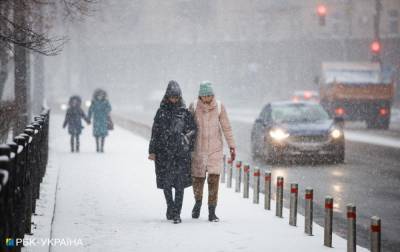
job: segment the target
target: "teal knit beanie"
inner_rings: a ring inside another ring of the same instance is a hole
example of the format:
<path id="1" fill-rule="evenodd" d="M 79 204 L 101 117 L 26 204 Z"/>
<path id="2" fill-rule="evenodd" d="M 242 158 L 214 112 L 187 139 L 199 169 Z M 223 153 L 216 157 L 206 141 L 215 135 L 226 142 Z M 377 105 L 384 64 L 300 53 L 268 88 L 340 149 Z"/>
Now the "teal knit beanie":
<path id="1" fill-rule="evenodd" d="M 200 84 L 199 95 L 200 97 L 205 96 L 214 96 L 214 92 L 212 87 L 212 83 L 208 81 L 204 81 Z"/>

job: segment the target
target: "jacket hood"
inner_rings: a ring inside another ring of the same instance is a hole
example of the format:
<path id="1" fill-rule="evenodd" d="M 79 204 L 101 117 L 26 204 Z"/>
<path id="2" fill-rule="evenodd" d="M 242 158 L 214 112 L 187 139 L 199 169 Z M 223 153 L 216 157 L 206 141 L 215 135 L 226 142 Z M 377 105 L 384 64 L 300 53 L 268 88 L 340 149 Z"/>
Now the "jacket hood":
<path id="1" fill-rule="evenodd" d="M 168 83 L 167 89 L 165 95 L 165 97 L 169 97 L 173 96 L 182 97 L 182 94 L 181 89 L 179 85 L 176 81 L 172 80 Z"/>
<path id="2" fill-rule="evenodd" d="M 169 82 L 164 96 L 161 102 L 160 107 L 185 107 L 185 104 L 182 97 L 182 93 L 181 89 L 179 85 L 176 81 L 173 80 Z M 168 100 L 169 96 L 170 98 L 171 96 L 175 96 L 180 98 L 179 101 L 175 104 L 171 104 Z"/>
<path id="3" fill-rule="evenodd" d="M 69 105 L 71 108 L 73 101 L 77 101 L 77 107 L 80 107 L 81 106 L 82 100 L 80 96 L 74 95 L 75 96 L 71 96 L 69 100 Z"/>

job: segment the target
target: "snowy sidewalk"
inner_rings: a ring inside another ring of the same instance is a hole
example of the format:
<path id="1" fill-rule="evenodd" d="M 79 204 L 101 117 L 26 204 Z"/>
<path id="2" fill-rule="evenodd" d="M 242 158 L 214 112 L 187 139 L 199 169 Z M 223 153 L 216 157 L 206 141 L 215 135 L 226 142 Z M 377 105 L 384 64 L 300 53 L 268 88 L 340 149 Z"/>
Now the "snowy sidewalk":
<path id="1" fill-rule="evenodd" d="M 250 199 L 246 200 L 232 190 L 226 188 L 225 184 L 221 184 L 219 202 L 217 213 L 222 221 L 218 223 L 208 223 L 207 218 L 207 206 L 203 207 L 200 220 L 191 219 L 191 209 L 194 202 L 192 188 L 186 189 L 182 218 L 182 224 L 175 225 L 165 219 L 165 201 L 161 190 L 156 189 L 155 181 L 154 164 L 147 160 L 148 141 L 118 127 L 107 138 L 104 154 L 94 153 L 94 140 L 91 136 L 91 129 L 85 128 L 81 141 L 82 151 L 78 154 L 69 153 L 69 138 L 66 132 L 61 129 L 61 116 L 53 115 L 51 125 L 51 147 L 49 173 L 42 188 L 43 194 L 38 206 L 39 215 L 34 218 L 37 228 L 33 237 L 47 238 L 46 233 L 51 231 L 46 226 L 52 218 L 53 192 L 58 175 L 54 216 L 50 238 L 69 239 L 82 239 L 83 246 L 74 247 L 52 246 L 49 251 L 136 251 L 140 252 L 161 251 L 179 251 L 183 252 L 220 251 L 346 251 L 346 241 L 334 235 L 333 242 L 334 248 L 323 247 L 323 229 L 314 223 L 314 236 L 304 235 L 304 220 L 302 216 L 298 216 L 299 227 L 288 226 L 288 213 L 285 208 L 283 220 L 274 216 L 274 210 L 265 211 L 261 205 L 254 205 Z M 24 251 L 48 251 L 48 247 L 28 247 Z M 357 251 L 368 251 L 359 247 Z"/>

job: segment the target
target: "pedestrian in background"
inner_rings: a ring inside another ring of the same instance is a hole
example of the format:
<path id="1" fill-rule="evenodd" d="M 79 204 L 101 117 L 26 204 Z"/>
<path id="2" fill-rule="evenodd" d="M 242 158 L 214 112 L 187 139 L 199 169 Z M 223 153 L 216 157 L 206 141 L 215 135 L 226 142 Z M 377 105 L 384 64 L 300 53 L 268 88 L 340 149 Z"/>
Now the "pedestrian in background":
<path id="1" fill-rule="evenodd" d="M 91 121 L 93 116 L 93 136 L 95 137 L 96 145 L 96 152 L 104 152 L 105 139 L 108 134 L 108 131 L 113 129 L 113 124 L 110 116 L 111 108 L 110 103 L 107 98 L 107 94 L 103 89 L 98 89 L 94 92 L 89 111 L 88 116 Z"/>
<path id="2" fill-rule="evenodd" d="M 211 82 L 206 81 L 201 83 L 197 100 L 190 105 L 189 109 L 194 115 L 198 130 L 195 147 L 193 155 L 192 165 L 193 187 L 195 199 L 195 204 L 192 213 L 192 218 L 199 218 L 202 204 L 203 190 L 205 181 L 208 173 L 208 197 L 209 221 L 214 222 L 220 221 L 215 212 L 218 199 L 219 179 L 223 163 L 223 141 L 222 134 L 223 134 L 230 149 L 231 160 L 235 160 L 235 144 L 232 130 L 225 107 L 220 101 L 216 100 Z"/>
<path id="3" fill-rule="evenodd" d="M 82 101 L 80 97 L 78 96 L 72 96 L 69 100 L 69 106 L 66 112 L 65 121 L 64 119 L 63 128 L 64 128 L 68 126 L 68 131 L 71 136 L 70 141 L 71 152 L 79 152 L 80 150 L 80 140 L 79 138 L 83 128 L 82 124 L 82 120 L 84 120 L 89 124 L 90 122 L 88 118 L 85 114 L 81 107 Z"/>
<path id="4" fill-rule="evenodd" d="M 182 93 L 178 83 L 175 81 L 170 81 L 167 88 L 166 92 L 154 119 L 149 149 L 149 159 L 155 161 L 155 166 L 157 187 L 163 190 L 167 205 L 166 219 L 172 220 L 176 224 L 181 223 L 181 219 L 180 215 L 182 207 L 184 193 L 184 189 L 192 185 L 191 170 L 191 152 L 193 151 L 196 132 L 196 127 L 193 116 L 186 107 L 182 97 Z M 175 188 L 175 196 L 173 199 L 172 188 Z"/>

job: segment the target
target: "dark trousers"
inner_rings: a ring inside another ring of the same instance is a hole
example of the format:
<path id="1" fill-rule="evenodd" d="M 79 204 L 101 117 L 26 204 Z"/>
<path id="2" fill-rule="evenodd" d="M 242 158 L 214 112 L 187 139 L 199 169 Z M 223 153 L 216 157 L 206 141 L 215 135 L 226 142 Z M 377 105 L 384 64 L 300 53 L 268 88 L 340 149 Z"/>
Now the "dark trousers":
<path id="1" fill-rule="evenodd" d="M 96 137 L 96 151 L 99 152 L 104 152 L 104 147 L 105 137 Z"/>
<path id="2" fill-rule="evenodd" d="M 80 143 L 79 134 L 71 134 L 70 142 L 71 148 L 71 152 L 75 152 L 73 151 L 79 152 L 80 147 Z"/>
<path id="3" fill-rule="evenodd" d="M 172 188 L 168 188 L 163 190 L 166 201 L 168 207 L 173 209 L 175 214 L 180 215 L 182 207 L 184 194 L 184 189 L 175 189 L 175 197 L 173 198 Z"/>

